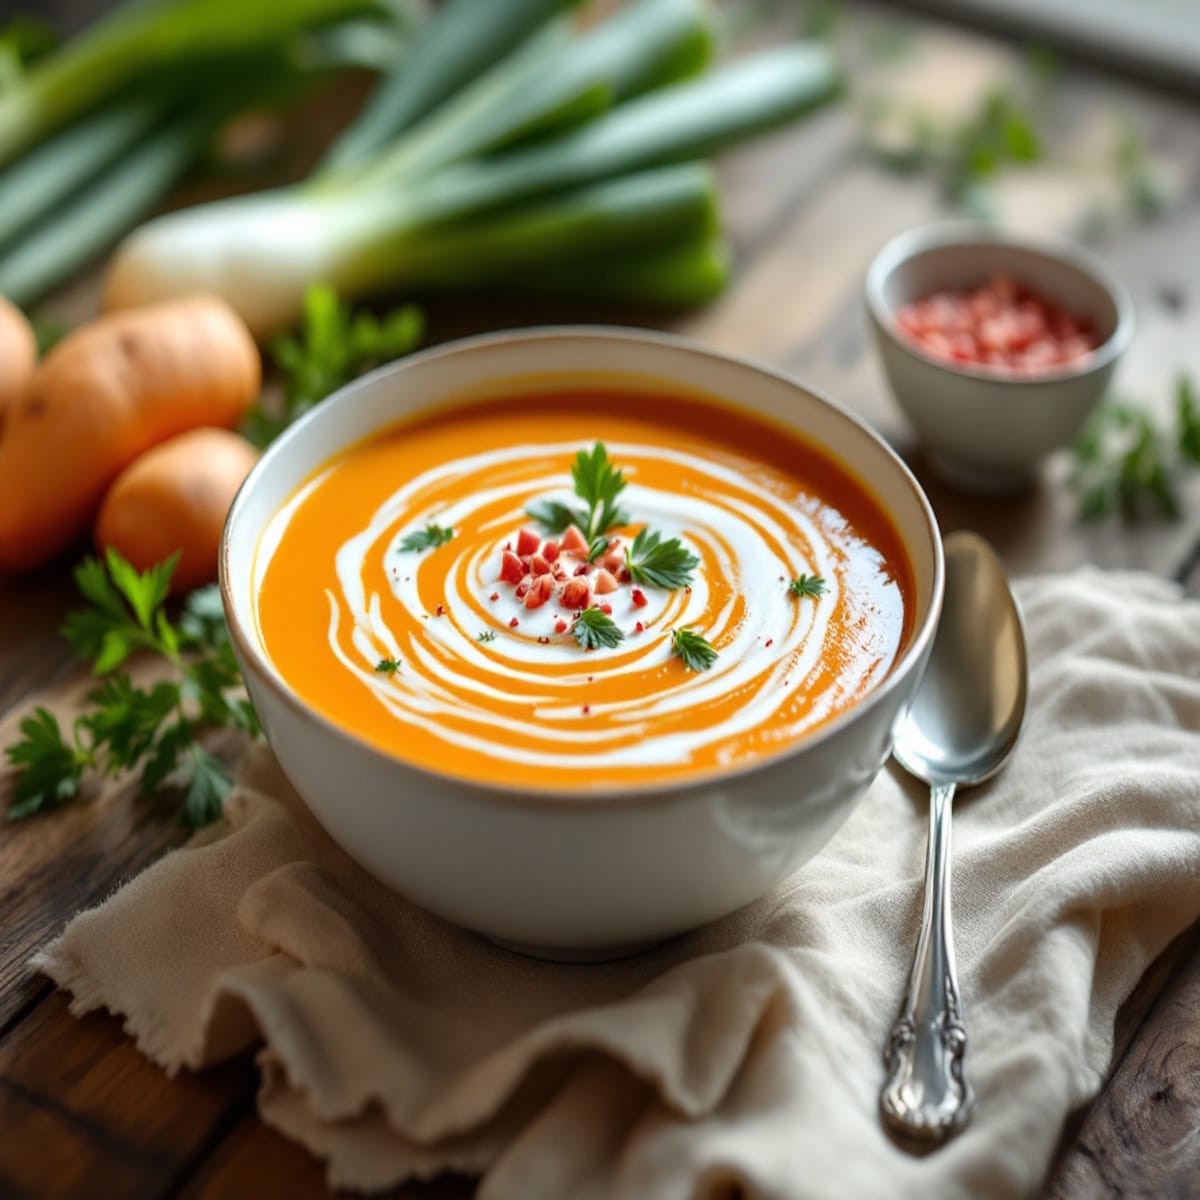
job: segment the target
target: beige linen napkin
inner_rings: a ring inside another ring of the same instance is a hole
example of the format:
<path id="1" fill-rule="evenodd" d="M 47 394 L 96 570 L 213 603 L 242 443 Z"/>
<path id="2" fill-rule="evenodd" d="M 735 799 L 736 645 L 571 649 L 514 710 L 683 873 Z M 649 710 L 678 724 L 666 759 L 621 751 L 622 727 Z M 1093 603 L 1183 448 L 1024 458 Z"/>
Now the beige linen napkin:
<path id="1" fill-rule="evenodd" d="M 1025 737 L 1010 767 L 993 783 L 964 796 L 955 816 L 955 918 L 977 1111 L 971 1127 L 944 1150 L 922 1159 L 905 1156 L 884 1137 L 877 1116 L 883 1046 L 901 997 L 918 921 L 925 822 L 923 789 L 887 770 L 829 847 L 772 896 L 724 921 L 634 959 L 598 967 L 549 965 L 511 955 L 416 909 L 357 870 L 313 824 L 266 752 L 252 754 L 223 824 L 161 861 L 69 926 L 37 964 L 74 995 L 77 1012 L 103 1006 L 123 1015 L 140 1048 L 171 1072 L 260 1046 L 262 1119 L 326 1159 L 333 1184 L 371 1190 L 450 1168 L 481 1174 L 484 1200 L 1024 1196 L 1040 1184 L 1067 1112 L 1094 1094 L 1109 1062 L 1114 1014 L 1154 956 L 1200 914 L 1200 607 L 1153 578 L 1090 572 L 1031 581 L 1019 588 L 1031 640 L 1032 706 Z"/>

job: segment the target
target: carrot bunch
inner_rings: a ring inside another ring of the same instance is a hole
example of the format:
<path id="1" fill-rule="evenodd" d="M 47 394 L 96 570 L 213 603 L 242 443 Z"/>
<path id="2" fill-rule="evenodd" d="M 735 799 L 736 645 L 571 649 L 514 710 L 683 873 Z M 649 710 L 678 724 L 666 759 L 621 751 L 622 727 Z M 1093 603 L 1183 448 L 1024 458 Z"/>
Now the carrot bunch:
<path id="1" fill-rule="evenodd" d="M 19 311 L 0 301 L 0 572 L 18 572 L 37 568 L 59 556 L 92 528 L 99 548 L 113 547 L 141 571 L 179 551 L 172 589 L 183 592 L 215 577 L 221 528 L 234 494 L 258 455 L 253 445 L 234 431 L 260 394 L 260 352 L 241 319 L 224 302 L 209 296 L 193 296 L 102 317 L 79 327 L 36 363 L 32 332 Z"/>

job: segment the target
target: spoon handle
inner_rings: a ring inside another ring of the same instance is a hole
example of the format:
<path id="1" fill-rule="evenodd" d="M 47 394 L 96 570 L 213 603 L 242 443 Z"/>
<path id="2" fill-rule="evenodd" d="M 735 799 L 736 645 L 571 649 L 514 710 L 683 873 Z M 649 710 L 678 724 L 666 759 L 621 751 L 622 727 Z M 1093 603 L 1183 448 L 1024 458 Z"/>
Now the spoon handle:
<path id="1" fill-rule="evenodd" d="M 930 822 L 921 928 L 904 1002 L 884 1053 L 889 1075 L 881 1095 L 881 1112 L 893 1131 L 905 1137 L 938 1144 L 965 1127 L 975 1098 L 962 1070 L 967 1039 L 961 1013 L 951 932 L 950 877 L 951 810 L 955 784 L 934 785 L 930 795 Z"/>

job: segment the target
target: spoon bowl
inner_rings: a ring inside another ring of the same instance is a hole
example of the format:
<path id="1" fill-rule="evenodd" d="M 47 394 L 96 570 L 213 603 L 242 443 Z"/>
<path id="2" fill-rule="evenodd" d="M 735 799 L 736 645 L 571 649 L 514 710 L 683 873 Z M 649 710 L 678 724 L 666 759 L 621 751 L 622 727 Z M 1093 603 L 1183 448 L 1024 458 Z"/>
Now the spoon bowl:
<path id="1" fill-rule="evenodd" d="M 946 591 L 942 613 L 927 670 L 893 749 L 893 757 L 910 774 L 930 785 L 953 782 L 960 786 L 975 786 L 996 774 L 1008 759 L 1019 738 L 1026 707 L 1028 669 L 1023 625 L 1000 561 L 988 543 L 974 533 L 959 531 L 945 537 Z"/>
<path id="2" fill-rule="evenodd" d="M 950 918 L 950 808 L 957 787 L 979 784 L 999 771 L 1016 747 L 1026 711 L 1028 667 L 1023 624 L 1001 563 L 992 548 L 976 534 L 958 531 L 944 539 L 946 583 L 941 617 L 927 669 L 893 749 L 893 757 L 906 771 L 931 786 L 930 820 L 921 929 L 905 999 L 884 1055 L 889 1073 L 879 1101 L 888 1128 L 905 1139 L 936 1145 L 966 1126 L 974 1098 L 963 1068 L 967 1039 L 958 992 Z"/>

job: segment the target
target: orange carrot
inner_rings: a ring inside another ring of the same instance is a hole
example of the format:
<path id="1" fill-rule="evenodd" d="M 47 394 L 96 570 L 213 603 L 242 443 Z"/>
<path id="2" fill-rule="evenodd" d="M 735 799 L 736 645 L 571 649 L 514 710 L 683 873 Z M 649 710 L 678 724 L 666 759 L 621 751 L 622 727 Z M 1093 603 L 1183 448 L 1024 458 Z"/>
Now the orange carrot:
<path id="1" fill-rule="evenodd" d="M 34 369 L 37 355 L 36 340 L 32 329 L 21 311 L 0 295 L 0 423 Z"/>
<path id="2" fill-rule="evenodd" d="M 179 551 L 180 555 L 171 583 L 173 593 L 183 592 L 216 579 L 221 531 L 235 493 L 258 457 L 257 449 L 242 436 L 224 429 L 202 428 L 178 435 L 144 453 L 120 474 L 104 498 L 95 526 L 95 541 L 101 552 L 112 546 L 141 571 Z"/>
<path id="3" fill-rule="evenodd" d="M 105 316 L 78 329 L 52 350 L 34 372 L 8 414 L 0 440 L 0 570 L 28 570 L 52 560 L 85 533 L 108 487 L 122 470 L 148 449 L 186 430 L 204 426 L 234 426 L 260 391 L 261 367 L 258 350 L 240 318 L 220 299 L 196 296 Z"/>

